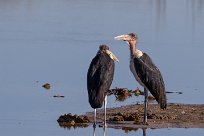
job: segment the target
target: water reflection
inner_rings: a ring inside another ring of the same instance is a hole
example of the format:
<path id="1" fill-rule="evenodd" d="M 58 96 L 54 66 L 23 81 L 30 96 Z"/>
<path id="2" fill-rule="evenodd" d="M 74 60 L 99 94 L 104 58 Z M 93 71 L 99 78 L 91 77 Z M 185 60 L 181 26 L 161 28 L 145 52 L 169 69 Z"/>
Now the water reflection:
<path id="1" fill-rule="evenodd" d="M 156 23 L 156 27 L 159 28 L 161 28 L 158 26 L 163 25 L 165 25 L 166 21 L 166 0 L 157 0 L 156 6 L 157 4 L 156 10 L 157 8 L 156 18 L 157 22 Z"/>
<path id="2" fill-rule="evenodd" d="M 142 128 L 126 127 L 117 127 L 117 124 L 115 127 L 114 125 L 112 126 L 113 125 L 106 127 L 104 127 L 100 125 L 97 127 L 95 127 L 91 124 L 84 124 L 76 125 L 72 126 L 74 125 L 60 124 L 59 122 L 59 126 L 63 128 L 68 130 L 75 129 L 84 129 L 90 127 L 92 127 L 92 135 L 95 136 L 99 135 L 99 132 L 102 132 L 103 134 L 103 136 L 107 136 L 107 129 L 112 130 L 110 129 L 121 130 L 126 134 L 134 132 L 135 133 L 140 133 L 137 131 L 142 130 L 142 135 L 145 136 L 146 136 L 146 134 L 147 128 Z M 98 132 L 96 130 L 103 130 Z"/>
<path id="3" fill-rule="evenodd" d="M 69 123 L 59 122 L 58 123 L 61 128 L 62 128 L 70 130 L 73 128 L 74 129 L 82 128 L 86 128 L 90 125 L 87 124 L 83 124 L 83 123 L 73 125 Z"/>
<path id="4" fill-rule="evenodd" d="M 146 136 L 146 128 L 141 129 L 143 130 L 143 136 Z"/>
<path id="5" fill-rule="evenodd" d="M 155 0 L 154 6 L 155 4 L 156 14 L 155 12 L 156 20 L 156 24 L 155 22 L 156 26 L 156 30 L 157 29 L 161 28 L 159 27 L 165 25 L 166 19 L 166 0 L 157 0 L 156 2 Z"/>
<path id="6" fill-rule="evenodd" d="M 167 21 L 169 21 L 169 18 L 172 18 L 172 13 L 174 14 L 173 19 L 174 17 L 176 21 L 177 16 L 182 15 L 179 13 L 184 12 L 185 20 L 190 23 L 192 29 L 195 30 L 197 25 L 196 23 L 200 24 L 199 23 L 199 19 L 200 21 L 203 17 L 204 7 L 204 1 L 202 0 L 190 0 L 176 1 L 172 1 L 170 2 L 166 0 L 160 0 L 150 1 L 148 0 L 147 3 L 144 3 L 144 7 L 145 9 L 149 9 L 149 14 L 147 15 L 151 15 L 148 17 L 150 18 L 155 22 L 153 22 L 156 30 L 164 29 L 164 28 L 166 25 Z M 172 11 L 171 7 L 174 7 L 174 11 Z M 176 13 L 173 13 L 174 12 Z"/>
<path id="7" fill-rule="evenodd" d="M 127 127 L 115 128 L 113 126 L 113 129 L 118 129 L 123 130 L 126 134 L 132 132 L 136 132 L 140 129 L 138 128 Z"/>
<path id="8" fill-rule="evenodd" d="M 162 20 L 163 21 L 164 21 L 166 16 L 167 16 L 167 11 L 169 7 L 173 5 L 175 6 L 180 4 L 184 4 L 187 11 L 186 13 L 192 16 L 196 17 L 197 16 L 202 15 L 203 10 L 204 6 L 204 1 L 202 0 L 182 0 L 181 3 L 176 0 L 170 2 L 166 0 L 157 0 L 153 1 L 149 0 L 145 0 L 145 1 L 140 2 L 140 4 L 143 4 L 144 9 L 151 9 L 148 11 L 152 12 L 153 11 L 156 17 L 156 21 L 159 21 L 156 23 L 160 24 Z M 72 1 L 68 1 L 60 0 L 56 2 L 56 1 L 51 0 L 48 2 L 46 2 L 38 0 L 29 0 L 25 1 L 21 0 L 15 1 L 17 0 L 1 0 L 0 3 L 0 10 L 7 10 L 11 11 L 22 10 L 22 6 L 24 6 L 26 10 L 26 12 L 32 12 L 31 8 L 36 10 L 36 8 L 43 4 L 48 5 L 48 4 L 54 6 L 53 3 L 62 6 L 61 4 L 69 6 L 74 6 L 77 4 L 83 3 L 83 1 L 76 1 L 78 2 Z M 104 4 L 111 4 L 111 2 L 104 2 Z M 90 0 L 86 3 L 90 2 L 94 0 Z M 190 14 L 188 13 L 192 12 L 192 14 Z M 191 10 L 193 11 L 188 11 Z M 155 12 L 154 10 L 155 8 Z"/>
<path id="9" fill-rule="evenodd" d="M 96 136 L 96 127 L 93 127 L 93 136 Z M 106 127 L 104 127 L 103 130 L 103 135 L 106 136 Z"/>
<path id="10" fill-rule="evenodd" d="M 126 1 L 122 0 L 106 0 L 102 1 L 88 0 L 30 0 L 0 0 L 0 44 L 1 48 L 0 52 L 1 56 L 0 60 L 1 64 L 0 71 L 1 94 L 0 98 L 1 118 L 15 119 L 21 117 L 30 120 L 30 126 L 26 126 L 23 130 L 22 134 L 31 133 L 38 133 L 42 131 L 31 131 L 30 127 L 34 130 L 40 129 L 47 130 L 51 129 L 49 125 L 43 125 L 47 120 L 52 121 L 61 113 L 73 112 L 81 114 L 90 110 L 87 99 L 77 94 L 84 94 L 85 87 L 84 83 L 87 66 L 92 51 L 98 43 L 105 42 L 115 45 L 115 43 L 112 38 L 116 34 L 132 30 L 141 34 L 141 42 L 146 42 L 141 47 L 151 53 L 156 45 L 159 49 L 154 50 L 153 56 L 162 68 L 166 78 L 168 90 L 182 90 L 183 95 L 169 95 L 169 101 L 183 103 L 203 103 L 203 91 L 202 81 L 204 81 L 203 70 L 203 36 L 204 0 L 130 0 Z M 126 51 L 121 50 L 122 46 L 114 46 L 113 50 L 122 55 L 120 65 L 117 69 L 114 87 L 120 85 L 133 89 L 136 85 L 131 74 L 125 73 L 123 68 L 129 66 L 124 62 L 128 61 L 128 56 Z M 49 101 L 46 93 L 38 93 L 32 83 L 37 80 L 47 81 L 55 83 L 55 90 L 61 90 L 67 97 L 61 101 L 53 99 Z M 5 136 L 8 132 L 11 136 L 19 132 L 19 126 L 9 122 L 6 124 L 1 122 L 1 134 Z M 73 129 L 87 131 L 88 126 L 84 127 L 66 127 L 68 130 Z M 135 104 L 136 99 L 128 101 L 124 101 L 121 105 L 130 104 Z M 37 125 L 32 125 L 39 117 L 45 119 Z M 43 131 L 45 133 L 39 135 L 55 135 L 50 131 Z M 59 129 L 53 124 L 56 133 L 61 133 L 63 129 Z M 195 40 L 191 40 L 189 36 L 193 29 Z M 161 35 L 158 40 L 156 38 L 157 30 L 161 30 Z M 118 106 L 113 99 L 108 106 Z M 148 41 L 154 46 L 148 46 Z M 11 132 L 9 126 L 12 126 L 13 130 Z M 150 37 L 157 40 L 152 41 Z M 165 57 L 161 59 L 160 55 Z M 92 128 L 89 134 L 92 134 Z M 142 98 L 137 101 L 143 100 L 143 96 Z M 173 49 L 173 54 L 170 50 Z M 10 113 L 16 113 L 11 115 Z M 138 130 L 132 130 L 133 132 Z M 181 131 L 188 132 L 186 130 Z M 69 131 L 69 134 L 73 132 Z"/>
<path id="11" fill-rule="evenodd" d="M 114 127 L 111 129 L 117 129 L 118 131 L 118 129 L 122 130 L 127 134 L 131 132 L 136 132 L 141 129 L 142 129 L 142 135 L 145 136 L 146 136 L 146 132 L 147 128 L 136 128 L 128 127 L 114 128 Z M 105 128 L 107 127 L 103 128 L 103 136 L 107 136 L 106 133 L 107 128 Z M 96 133 L 96 129 L 97 128 L 93 127 L 93 136 L 97 136 Z"/>
<path id="12" fill-rule="evenodd" d="M 196 23 L 200 21 L 199 20 L 202 18 L 204 10 L 203 12 L 204 7 L 203 9 L 204 5 L 204 1 L 202 0 L 187 0 L 185 10 L 186 8 L 187 21 L 191 21 L 192 27 L 191 25 L 193 32 L 196 30 L 196 26 L 199 25 Z"/>

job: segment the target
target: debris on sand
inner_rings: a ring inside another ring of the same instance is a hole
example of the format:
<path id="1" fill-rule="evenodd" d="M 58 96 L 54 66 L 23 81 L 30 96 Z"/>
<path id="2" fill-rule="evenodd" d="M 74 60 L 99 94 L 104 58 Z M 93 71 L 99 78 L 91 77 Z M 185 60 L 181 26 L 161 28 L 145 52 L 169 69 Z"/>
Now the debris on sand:
<path id="1" fill-rule="evenodd" d="M 132 92 L 135 96 L 144 95 L 144 92 L 143 92 L 137 87 L 135 91 Z"/>
<path id="2" fill-rule="evenodd" d="M 126 88 L 120 88 L 116 89 L 117 91 L 116 95 L 120 95 L 129 96 L 131 95 L 131 91 L 130 91 Z"/>
<path id="3" fill-rule="evenodd" d="M 130 114 L 118 112 L 119 113 L 113 114 L 113 117 L 108 119 L 110 120 L 108 121 L 115 121 L 119 122 L 124 121 L 134 121 L 134 123 L 139 123 L 139 115 L 135 113 Z"/>
<path id="4" fill-rule="evenodd" d="M 64 98 L 65 96 L 58 94 L 53 96 L 55 98 Z"/>
<path id="5" fill-rule="evenodd" d="M 52 87 L 51 86 L 49 83 L 45 83 L 45 84 L 41 86 L 47 90 L 48 90 Z"/>
<path id="6" fill-rule="evenodd" d="M 155 97 L 151 95 L 150 95 L 147 97 L 149 101 L 155 100 Z"/>
<path id="7" fill-rule="evenodd" d="M 119 88 L 115 87 L 117 88 L 111 89 L 109 90 L 108 95 L 113 95 L 111 94 L 118 95 L 123 95 L 127 96 L 130 95 L 131 91 L 131 90 L 126 89 L 128 88 Z"/>
<path id="8" fill-rule="evenodd" d="M 108 92 L 108 96 L 113 95 L 115 95 L 117 101 L 122 101 L 122 102 L 129 98 L 133 96 L 137 96 L 144 95 L 144 91 L 141 91 L 138 87 L 134 90 L 131 90 L 127 88 L 121 88 L 115 87 L 114 89 L 110 89 Z M 155 99 L 155 97 L 151 95 L 149 95 L 148 98 L 149 101 L 154 101 Z M 170 93 L 183 94 L 182 92 L 176 92 L 166 91 L 166 93 Z"/>
<path id="9" fill-rule="evenodd" d="M 110 89 L 108 93 L 109 97 L 111 95 L 115 95 L 116 99 L 116 100 L 120 101 L 124 101 L 128 98 L 133 96 L 133 95 L 137 96 L 142 95 L 144 95 L 144 91 L 143 93 L 139 88 L 137 88 L 133 91 L 127 88 L 117 88 L 117 87 L 114 89 Z M 149 97 L 148 95 L 148 100 L 155 100 L 155 99 L 151 94 Z"/>
<path id="10" fill-rule="evenodd" d="M 172 93 L 183 94 L 183 92 L 179 91 L 178 92 L 166 91 L 166 93 Z"/>
<path id="11" fill-rule="evenodd" d="M 69 114 L 65 114 L 60 116 L 58 120 L 57 120 L 60 126 L 66 128 L 72 128 L 70 127 L 76 128 L 78 127 L 83 128 L 88 126 L 87 122 L 88 123 L 92 122 L 92 121 L 88 116 L 84 115 L 72 115 L 70 112 Z"/>
<path id="12" fill-rule="evenodd" d="M 110 89 L 108 93 L 108 95 L 113 95 L 111 94 L 115 95 L 116 99 L 116 100 L 121 101 L 123 101 L 127 99 L 127 98 L 132 96 L 132 90 L 130 90 L 126 88 L 117 88 L 117 87 L 114 89 Z"/>

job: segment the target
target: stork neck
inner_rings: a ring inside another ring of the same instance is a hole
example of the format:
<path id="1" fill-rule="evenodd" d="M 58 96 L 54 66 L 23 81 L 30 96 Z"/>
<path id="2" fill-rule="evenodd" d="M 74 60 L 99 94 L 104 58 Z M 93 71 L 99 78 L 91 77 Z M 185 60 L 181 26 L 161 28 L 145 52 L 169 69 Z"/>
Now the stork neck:
<path id="1" fill-rule="evenodd" d="M 135 53 L 137 49 L 136 46 L 136 41 L 131 41 L 130 43 L 129 41 L 130 53 L 132 57 Z"/>

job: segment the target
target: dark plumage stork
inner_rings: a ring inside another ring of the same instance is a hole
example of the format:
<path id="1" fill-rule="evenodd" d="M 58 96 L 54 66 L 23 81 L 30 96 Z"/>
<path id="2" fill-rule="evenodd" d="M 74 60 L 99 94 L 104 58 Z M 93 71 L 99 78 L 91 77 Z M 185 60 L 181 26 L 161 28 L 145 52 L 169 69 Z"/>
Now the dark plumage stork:
<path id="1" fill-rule="evenodd" d="M 93 59 L 89 67 L 87 75 L 87 88 L 88 92 L 89 102 L 91 106 L 94 110 L 94 128 L 96 125 L 96 109 L 102 107 L 104 101 L 104 113 L 105 111 L 104 120 L 104 124 L 106 127 L 106 115 L 107 93 L 112 83 L 114 74 L 114 70 L 115 66 L 114 61 L 118 61 L 118 60 L 114 54 L 110 51 L 108 46 L 106 45 L 100 45 L 99 48 L 99 50 L 96 55 Z"/>
<path id="2" fill-rule="evenodd" d="M 144 94 L 145 98 L 144 103 L 144 119 L 143 123 L 146 124 L 147 124 L 147 104 L 148 90 L 149 90 L 159 104 L 161 109 L 166 109 L 167 105 L 166 97 L 165 86 L 162 76 L 159 70 L 148 55 L 146 53 L 139 50 L 138 50 L 136 46 L 137 42 L 137 35 L 133 33 L 128 34 L 122 35 L 115 37 L 116 40 L 122 40 L 128 43 L 128 44 L 130 48 L 130 69 L 138 83 L 144 87 Z"/>

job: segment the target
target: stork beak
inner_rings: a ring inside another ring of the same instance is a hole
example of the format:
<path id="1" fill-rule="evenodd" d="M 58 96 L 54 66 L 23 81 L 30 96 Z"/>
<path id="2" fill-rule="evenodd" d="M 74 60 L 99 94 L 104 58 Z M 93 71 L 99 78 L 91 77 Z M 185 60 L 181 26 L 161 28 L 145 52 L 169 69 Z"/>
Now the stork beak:
<path id="1" fill-rule="evenodd" d="M 106 50 L 106 54 L 108 54 L 112 60 L 119 62 L 119 61 L 115 55 L 109 50 Z"/>
<path id="2" fill-rule="evenodd" d="M 124 34 L 126 35 L 122 35 L 114 37 L 115 40 L 120 40 L 127 41 L 129 39 L 129 35 Z"/>

